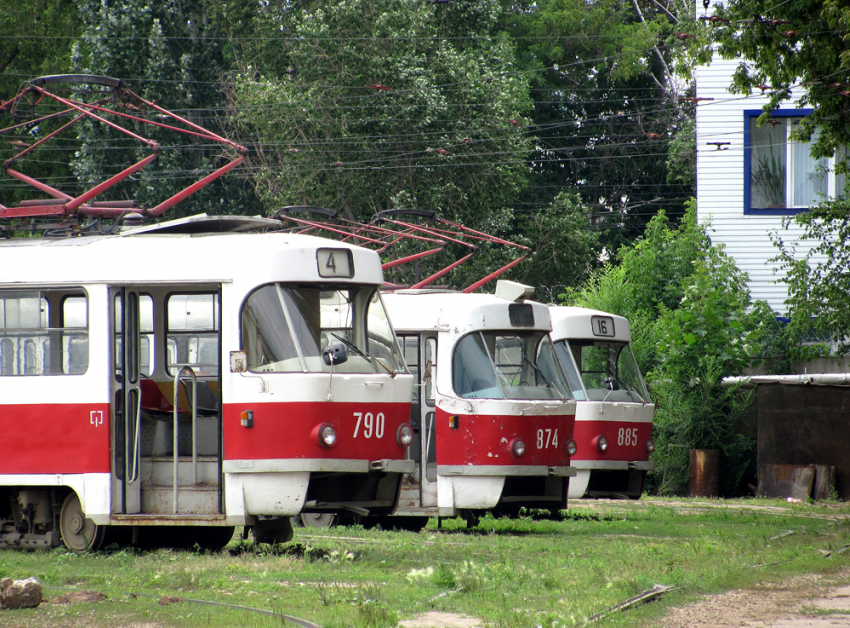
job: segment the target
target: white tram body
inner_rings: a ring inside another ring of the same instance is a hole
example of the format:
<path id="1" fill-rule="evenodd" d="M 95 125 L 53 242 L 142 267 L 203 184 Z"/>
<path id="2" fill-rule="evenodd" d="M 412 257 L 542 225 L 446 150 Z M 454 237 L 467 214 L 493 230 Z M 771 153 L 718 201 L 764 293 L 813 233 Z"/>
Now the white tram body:
<path id="1" fill-rule="evenodd" d="M 278 233 L 209 233 L 195 223 L 181 229 L 177 221 L 111 235 L 65 238 L 23 238 L 0 241 L 0 471 L 0 546 L 56 545 L 61 538 L 71 549 L 96 549 L 107 529 L 149 530 L 154 526 L 190 526 L 200 535 L 212 527 L 253 526 L 258 540 L 286 540 L 292 534 L 288 518 L 302 511 L 343 510 L 390 512 L 396 507 L 401 476 L 414 466 L 406 458 L 413 377 L 407 372 L 378 290 L 384 281 L 378 255 L 370 250 L 313 237 Z M 334 360 L 322 358 L 327 347 L 336 352 Z"/>
<path id="2" fill-rule="evenodd" d="M 549 339 L 550 321 L 546 305 L 511 301 L 491 294 L 466 294 L 445 290 L 402 290 L 383 295 L 409 369 L 416 377 L 411 423 L 417 435 L 409 451 L 417 469 L 404 479 L 396 516 L 464 516 L 491 510 L 515 512 L 522 506 L 555 509 L 565 508 L 567 478 L 573 473 L 567 446 L 572 436 L 575 407 Z"/>
<path id="3" fill-rule="evenodd" d="M 641 496 L 646 472 L 655 468 L 649 456 L 654 449 L 652 430 L 655 407 L 651 401 L 631 349 L 631 332 L 627 318 L 600 311 L 576 307 L 550 306 L 553 330 L 551 334 L 555 349 L 576 400 L 576 418 L 574 436 L 578 449 L 571 460 L 578 473 L 570 482 L 569 498 L 611 496 L 637 498 Z"/>

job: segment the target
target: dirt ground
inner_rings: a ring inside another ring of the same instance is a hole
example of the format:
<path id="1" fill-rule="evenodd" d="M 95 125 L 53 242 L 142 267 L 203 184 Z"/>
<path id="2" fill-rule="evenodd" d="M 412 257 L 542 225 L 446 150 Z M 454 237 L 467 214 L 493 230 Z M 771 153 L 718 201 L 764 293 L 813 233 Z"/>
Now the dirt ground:
<path id="1" fill-rule="evenodd" d="M 782 583 L 735 590 L 707 597 L 697 602 L 670 610 L 659 623 L 659 628 L 806 628 L 850 628 L 850 568 L 837 574 L 799 576 Z M 413 619 L 400 622 L 401 628 L 486 628 L 480 620 L 450 613 L 431 612 Z"/>
<path id="2" fill-rule="evenodd" d="M 659 624 L 660 628 L 680 628 L 698 626 L 705 628 L 821 628 L 850 627 L 850 568 L 836 574 L 798 576 L 782 583 L 760 586 L 749 589 L 739 589 L 707 597 L 700 601 L 683 607 L 671 609 Z"/>

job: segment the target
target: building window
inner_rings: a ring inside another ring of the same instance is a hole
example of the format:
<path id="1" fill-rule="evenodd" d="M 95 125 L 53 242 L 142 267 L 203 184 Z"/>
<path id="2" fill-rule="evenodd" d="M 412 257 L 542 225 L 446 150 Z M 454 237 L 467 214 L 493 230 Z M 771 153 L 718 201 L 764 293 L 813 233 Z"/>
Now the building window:
<path id="1" fill-rule="evenodd" d="M 845 176 L 834 173 L 834 159 L 820 158 L 811 158 L 810 149 L 817 136 L 808 142 L 791 141 L 790 135 L 802 118 L 811 111 L 803 110 L 775 111 L 769 120 L 759 126 L 758 119 L 762 110 L 745 111 L 745 213 L 772 214 L 788 214 L 799 213 L 829 198 L 834 198 L 844 193 Z"/>

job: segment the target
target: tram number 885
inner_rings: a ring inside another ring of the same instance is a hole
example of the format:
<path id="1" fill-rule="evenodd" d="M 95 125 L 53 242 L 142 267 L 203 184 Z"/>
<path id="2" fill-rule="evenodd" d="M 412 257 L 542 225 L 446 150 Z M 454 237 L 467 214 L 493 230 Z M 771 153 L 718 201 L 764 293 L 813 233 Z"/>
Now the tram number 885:
<path id="1" fill-rule="evenodd" d="M 638 442 L 638 428 L 620 428 L 618 432 L 618 445 L 623 446 L 635 446 Z"/>
<path id="2" fill-rule="evenodd" d="M 357 439 L 362 423 L 362 436 L 367 439 L 374 437 L 379 439 L 383 437 L 385 426 L 385 416 L 381 411 L 375 415 L 370 412 L 363 413 L 354 411 L 353 416 L 357 418 L 356 424 L 353 437 Z"/>

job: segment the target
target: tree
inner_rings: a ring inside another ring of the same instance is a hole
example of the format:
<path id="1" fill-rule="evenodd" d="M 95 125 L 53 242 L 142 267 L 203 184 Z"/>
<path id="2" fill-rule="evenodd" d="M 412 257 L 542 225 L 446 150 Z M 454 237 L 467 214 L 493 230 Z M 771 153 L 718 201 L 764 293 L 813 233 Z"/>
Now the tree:
<path id="1" fill-rule="evenodd" d="M 802 343 L 817 338 L 835 341 L 835 353 L 842 355 L 850 351 L 850 278 L 848 271 L 850 256 L 850 204 L 846 198 L 824 202 L 809 211 L 793 216 L 793 222 L 802 227 L 804 233 L 791 243 L 784 241 L 780 233 L 771 236 L 779 251 L 776 258 L 788 286 L 787 313 L 790 320 L 786 332 L 791 341 L 788 349 L 796 362 L 830 353 L 828 347 Z M 801 256 L 796 249 L 807 243 L 813 244 Z M 789 219 L 784 222 L 786 227 L 791 223 Z"/>
<path id="2" fill-rule="evenodd" d="M 221 133 L 218 122 L 224 103 L 221 81 L 231 67 L 232 58 L 226 37 L 230 26 L 223 8 L 213 1 L 195 0 L 171 0 L 153 3 L 146 0 L 119 0 L 107 3 L 99 0 L 76 0 L 82 25 L 82 34 L 73 51 L 72 65 L 75 72 L 104 75 L 123 80 L 142 97 L 177 113 L 191 122 Z M 165 148 L 157 160 L 137 176 L 109 191 L 111 197 L 132 198 L 139 204 L 156 205 L 226 162 L 218 151 L 196 141 L 192 143 L 165 128 L 147 134 Z M 143 153 L 137 148 L 122 148 L 105 126 L 86 124 L 80 134 L 82 145 L 71 166 L 82 186 L 88 187 L 105 179 L 138 160 Z M 216 214 L 255 214 L 261 211 L 252 190 L 240 179 L 225 176 L 209 185 L 169 211 L 169 218 L 205 211 Z"/>
<path id="3" fill-rule="evenodd" d="M 734 76 L 732 88 L 739 93 L 748 94 L 758 88 L 769 97 L 764 116 L 793 98 L 800 107 L 811 106 L 814 111 L 802 121 L 796 130 L 796 136 L 805 141 L 815 137 L 812 153 L 814 157 L 827 157 L 850 143 L 850 36 L 850 6 L 838 0 L 793 0 L 777 3 L 766 0 L 731 0 L 715 6 L 714 22 L 707 22 L 719 54 L 727 59 L 740 58 L 741 62 Z"/>
<path id="4" fill-rule="evenodd" d="M 5 3 L 0 15 L 0 103 L 12 99 L 25 82 L 40 76 L 69 72 L 71 47 L 80 30 L 80 22 L 77 10 L 72 0 L 22 0 Z M 56 150 L 38 151 L 29 162 L 28 175 L 57 184 L 70 180 L 71 173 L 67 160 L 57 156 Z M 0 143 L 0 161 L 4 162 L 20 151 L 21 144 L 31 144 L 39 138 L 38 129 L 22 128 L 16 132 L 5 134 Z M 29 187 L 6 178 L 0 186 L 0 203 L 10 206 L 29 197 Z M 17 123 L 10 117 L 0 114 L 0 129 Z"/>
<path id="5" fill-rule="evenodd" d="M 734 493 L 743 474 L 752 464 L 753 443 L 736 435 L 732 427 L 749 402 L 738 389 L 721 385 L 724 377 L 742 373 L 759 355 L 766 325 L 775 320 L 765 315 L 764 303 L 752 309 L 745 277 L 720 246 L 712 245 L 707 226 L 697 224 L 694 203 L 689 203 L 680 225 L 672 229 L 663 211 L 652 218 L 643 236 L 630 246 L 621 247 L 615 264 L 608 264 L 580 290 L 565 295 L 568 303 L 620 314 L 630 320 L 633 337 L 633 349 L 657 407 L 654 432 L 657 448 L 653 458 L 659 466 L 650 479 L 661 492 L 678 491 L 687 480 L 689 449 L 721 449 L 725 493 Z"/>
<path id="6" fill-rule="evenodd" d="M 515 6 L 509 26 L 519 45 L 522 64 L 531 70 L 534 102 L 533 118 L 535 139 L 532 178 L 525 204 L 543 206 L 563 187 L 576 190 L 593 210 L 595 226 L 603 232 L 602 241 L 606 249 L 613 252 L 639 235 L 660 206 L 674 212 L 694 193 L 693 178 L 677 166 L 694 162 L 692 118 L 693 106 L 678 100 L 686 94 L 691 61 L 688 41 L 673 36 L 673 32 L 693 38 L 692 3 L 607 0 L 590 3 L 579 0 L 546 0 Z M 681 136 L 681 150 L 676 151 L 677 176 L 668 175 L 667 156 L 674 141 Z"/>
<path id="7" fill-rule="evenodd" d="M 685 206 L 685 213 L 678 225 L 672 225 L 663 209 L 650 220 L 642 236 L 633 243 L 620 248 L 615 258 L 591 277 L 580 289 L 566 292 L 563 297 L 566 303 L 610 312 L 628 318 L 634 331 L 633 347 L 640 369 L 646 373 L 656 368 L 658 361 L 657 336 L 656 324 L 663 312 L 677 310 L 684 296 L 684 283 L 694 272 L 694 264 L 706 256 L 712 247 L 706 226 L 697 224 L 695 203 L 691 201 Z"/>
<path id="8" fill-rule="evenodd" d="M 411 3 L 400 0 L 356 0 L 328 5 L 306 3 L 303 8 L 270 3 L 257 26 L 259 45 L 248 43 L 239 52 L 239 71 L 230 98 L 236 113 L 231 119 L 240 136 L 263 147 L 251 156 L 251 177 L 267 206 L 307 204 L 342 210 L 348 217 L 368 221 L 377 211 L 411 205 L 480 227 L 491 213 L 510 206 L 525 183 L 530 141 L 524 128 L 530 104 L 526 79 L 516 68 L 512 43 L 494 30 L 500 9 L 495 0 L 475 0 L 461 4 Z"/>
<path id="9" fill-rule="evenodd" d="M 515 275 L 518 281 L 535 286 L 538 299 L 554 302 L 558 294 L 568 287 L 578 287 L 588 278 L 595 267 L 598 254 L 599 232 L 591 228 L 588 209 L 577 194 L 566 191 L 559 194 L 548 207 L 540 211 L 524 214 L 519 217 L 517 230 L 523 237 L 519 239 L 533 248 L 530 261 L 520 267 Z"/>
<path id="10" fill-rule="evenodd" d="M 675 492 L 688 482 L 688 452 L 693 449 L 718 449 L 721 454 L 721 493 L 728 494 L 738 493 L 740 481 L 751 466 L 755 443 L 734 432 L 735 423 L 747 410 L 749 396 L 738 386 L 723 385 L 723 377 L 741 374 L 758 354 L 763 320 L 758 313 L 749 313 L 750 299 L 745 277 L 720 247 L 711 246 L 702 258 L 695 261 L 693 274 L 683 282 L 684 292 L 681 304 L 674 310 L 664 309 L 658 321 L 658 365 L 650 377 L 658 406 L 654 426 L 657 449 L 654 458 L 657 464 L 654 479 L 660 492 Z"/>

